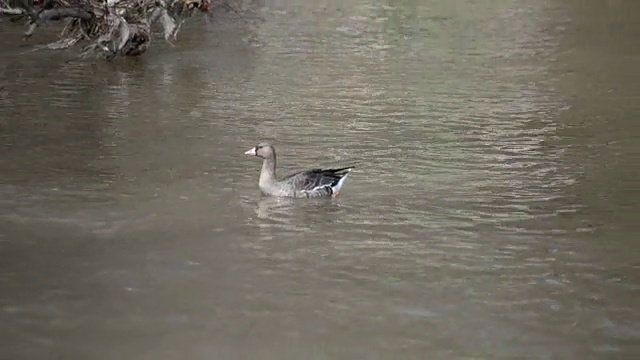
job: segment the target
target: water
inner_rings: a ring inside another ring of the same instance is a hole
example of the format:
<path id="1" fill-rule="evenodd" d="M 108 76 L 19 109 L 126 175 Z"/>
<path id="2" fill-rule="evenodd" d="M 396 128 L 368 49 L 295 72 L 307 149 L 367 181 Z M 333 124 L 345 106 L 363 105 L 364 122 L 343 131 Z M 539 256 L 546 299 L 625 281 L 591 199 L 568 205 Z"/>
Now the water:
<path id="1" fill-rule="evenodd" d="M 640 265 L 637 238 L 640 87 L 637 3 L 629 1 L 588 2 L 512 1 L 478 3 L 473 1 L 323 2 L 266 1 L 254 7 L 263 21 L 246 24 L 222 14 L 216 26 L 197 19 L 185 24 L 176 49 L 157 42 L 143 58 L 113 61 L 72 61 L 69 53 L 38 52 L 23 54 L 30 46 L 19 43 L 21 27 L 2 22 L 0 85 L 0 352 L 6 359 L 407 359 L 496 358 L 631 359 L 640 355 Z M 280 174 L 308 167 L 358 164 L 338 201 L 294 201 L 261 197 L 256 186 L 260 162 L 242 153 L 262 140 L 276 144 Z M 46 41 L 44 32 L 30 41 Z"/>

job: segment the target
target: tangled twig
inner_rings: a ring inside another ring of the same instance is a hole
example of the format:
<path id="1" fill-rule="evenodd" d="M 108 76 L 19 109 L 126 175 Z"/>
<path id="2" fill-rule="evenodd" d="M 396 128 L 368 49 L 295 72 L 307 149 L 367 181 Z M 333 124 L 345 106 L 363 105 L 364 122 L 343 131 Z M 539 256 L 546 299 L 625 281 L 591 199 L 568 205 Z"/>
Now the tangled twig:
<path id="1" fill-rule="evenodd" d="M 151 42 L 151 27 L 158 22 L 163 28 L 165 41 L 172 45 L 171 39 L 175 40 L 184 21 L 198 12 L 207 12 L 214 7 L 213 0 L 43 0 L 37 9 L 28 5 L 27 0 L 12 0 L 19 3 L 19 7 L 10 7 L 6 0 L 0 0 L 0 14 L 29 18 L 28 27 L 24 35 L 26 39 L 32 37 L 39 25 L 49 21 L 64 21 L 65 25 L 58 41 L 35 49 L 65 49 L 73 46 L 80 42 L 89 42 L 81 50 L 81 57 L 96 55 L 110 59 L 116 56 L 136 56 L 146 52 Z"/>

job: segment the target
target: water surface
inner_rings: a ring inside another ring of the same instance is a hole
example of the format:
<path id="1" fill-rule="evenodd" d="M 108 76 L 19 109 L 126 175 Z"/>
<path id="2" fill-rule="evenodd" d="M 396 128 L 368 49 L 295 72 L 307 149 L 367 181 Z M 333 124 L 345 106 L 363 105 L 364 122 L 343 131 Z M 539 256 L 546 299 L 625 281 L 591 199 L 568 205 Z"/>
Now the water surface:
<path id="1" fill-rule="evenodd" d="M 510 0 L 501 2 L 447 1 L 283 1 L 254 4 L 259 21 L 243 22 L 223 14 L 214 25 L 197 18 L 185 25 L 175 49 L 158 42 L 141 58 L 112 61 L 72 61 L 72 53 L 32 52 L 18 41 L 22 27 L 2 22 L 0 83 L 0 352 L 12 359 L 76 358 L 99 359 L 404 359 L 500 358 L 631 359 L 640 355 L 640 268 L 637 238 L 640 87 L 638 32 L 640 3 L 620 0 L 596 3 Z M 242 154 L 261 140 L 277 145 L 280 174 L 308 167 L 357 163 L 339 201 L 294 201 L 261 197 L 257 188 L 259 162 Z"/>

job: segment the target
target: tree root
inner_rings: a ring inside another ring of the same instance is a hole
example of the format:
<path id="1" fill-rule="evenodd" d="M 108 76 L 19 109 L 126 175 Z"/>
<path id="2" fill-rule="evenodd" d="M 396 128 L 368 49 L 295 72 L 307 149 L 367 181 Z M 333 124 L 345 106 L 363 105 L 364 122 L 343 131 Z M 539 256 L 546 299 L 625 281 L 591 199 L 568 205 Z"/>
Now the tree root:
<path id="1" fill-rule="evenodd" d="M 39 47 L 33 50 L 47 49 L 56 50 L 69 48 L 81 42 L 88 42 L 80 52 L 80 57 L 84 58 L 94 56 L 112 59 L 117 56 L 138 56 L 147 50 L 151 42 L 151 27 L 158 22 L 163 29 L 165 41 L 171 46 L 175 46 L 170 39 L 177 40 L 177 35 L 184 21 L 198 12 L 207 12 L 214 7 L 213 0 L 44 0 L 37 10 L 29 5 L 28 0 L 12 0 L 21 4 L 21 7 L 9 7 L 6 0 L 0 0 L 0 13 L 15 16 L 23 16 L 29 19 L 28 27 L 24 35 L 25 40 L 31 38 L 40 24 L 50 21 L 64 21 L 65 25 L 58 41 Z"/>

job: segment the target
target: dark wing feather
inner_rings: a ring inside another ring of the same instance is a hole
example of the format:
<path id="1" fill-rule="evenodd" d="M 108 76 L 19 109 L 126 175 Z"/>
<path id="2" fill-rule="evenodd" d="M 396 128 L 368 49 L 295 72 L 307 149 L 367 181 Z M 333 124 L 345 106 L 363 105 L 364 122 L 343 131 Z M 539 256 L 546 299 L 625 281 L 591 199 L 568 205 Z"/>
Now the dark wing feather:
<path id="1" fill-rule="evenodd" d="M 289 183 L 298 190 L 311 190 L 318 187 L 325 186 L 335 186 L 339 181 L 343 177 L 354 167 L 352 166 L 348 167 L 333 169 L 322 169 L 318 168 L 292 174 L 282 179 L 282 182 L 287 182 Z"/>

